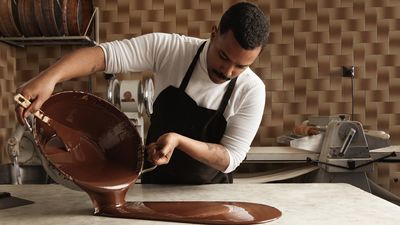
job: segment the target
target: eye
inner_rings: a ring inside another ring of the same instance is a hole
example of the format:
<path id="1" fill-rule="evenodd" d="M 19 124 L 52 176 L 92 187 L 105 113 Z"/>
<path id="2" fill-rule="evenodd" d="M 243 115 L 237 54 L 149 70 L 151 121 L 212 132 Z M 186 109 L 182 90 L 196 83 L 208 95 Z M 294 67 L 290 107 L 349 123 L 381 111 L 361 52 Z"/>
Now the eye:
<path id="1" fill-rule="evenodd" d="M 219 52 L 219 56 L 222 60 L 227 61 L 229 60 L 228 57 L 221 52 Z"/>
<path id="2" fill-rule="evenodd" d="M 243 69 L 247 68 L 247 66 L 241 65 L 237 65 L 235 66 L 239 69 Z"/>

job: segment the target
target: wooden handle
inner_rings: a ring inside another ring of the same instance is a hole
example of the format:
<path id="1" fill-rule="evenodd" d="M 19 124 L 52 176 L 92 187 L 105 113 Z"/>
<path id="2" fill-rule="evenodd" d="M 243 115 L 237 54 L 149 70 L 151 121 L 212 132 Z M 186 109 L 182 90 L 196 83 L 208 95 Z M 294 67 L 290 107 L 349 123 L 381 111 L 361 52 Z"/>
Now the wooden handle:
<path id="1" fill-rule="evenodd" d="M 14 96 L 14 101 L 24 108 L 26 109 L 27 108 L 31 105 L 31 102 L 22 95 L 20 94 L 18 94 Z M 47 124 L 49 124 L 50 118 L 44 115 L 44 113 L 40 110 L 39 110 L 32 114 L 35 116 L 39 119 Z"/>
<path id="2" fill-rule="evenodd" d="M 321 132 L 315 126 L 303 125 L 304 124 L 296 126 L 293 129 L 293 133 L 297 135 L 302 135 L 309 136 L 318 134 Z"/>

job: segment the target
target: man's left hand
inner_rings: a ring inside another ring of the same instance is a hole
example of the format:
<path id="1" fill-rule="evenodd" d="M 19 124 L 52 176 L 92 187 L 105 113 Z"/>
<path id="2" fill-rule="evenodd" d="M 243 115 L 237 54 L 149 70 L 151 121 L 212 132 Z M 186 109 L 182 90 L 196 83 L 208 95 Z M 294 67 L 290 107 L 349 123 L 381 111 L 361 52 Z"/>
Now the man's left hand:
<path id="1" fill-rule="evenodd" d="M 150 143 L 147 147 L 148 157 L 148 161 L 156 165 L 159 165 L 168 164 L 172 156 L 174 150 L 178 145 L 179 142 L 178 137 L 179 136 L 174 133 L 167 133 L 161 136 L 160 136 L 156 142 Z"/>

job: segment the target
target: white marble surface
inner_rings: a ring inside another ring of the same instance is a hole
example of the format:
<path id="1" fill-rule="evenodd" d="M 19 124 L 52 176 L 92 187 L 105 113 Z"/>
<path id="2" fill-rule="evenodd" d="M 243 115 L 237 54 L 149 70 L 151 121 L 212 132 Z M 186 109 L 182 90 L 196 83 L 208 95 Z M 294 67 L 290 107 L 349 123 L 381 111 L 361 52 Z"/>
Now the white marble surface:
<path id="1" fill-rule="evenodd" d="M 207 200 L 214 201 L 245 201 L 266 204 L 282 210 L 282 218 L 267 224 L 275 225 L 280 224 L 311 225 L 316 224 L 331 225 L 363 225 L 372 224 L 387 225 L 400 224 L 400 207 L 350 185 L 349 184 L 334 184 L 226 184 L 191 186 L 178 186 L 136 185 L 128 191 L 127 201 L 175 201 L 182 200 L 203 201 Z M 8 185 L 0 185 L 0 191 L 8 191 L 14 196 L 31 200 L 36 203 L 14 208 L 0 210 L 0 225 L 27 225 L 31 224 L 40 225 L 51 225 L 62 224 L 85 225 L 104 224 L 111 225 L 122 224 L 126 225 L 133 224 L 137 225 L 164 224 L 175 224 L 170 222 L 125 219 L 101 217 L 92 215 L 92 209 L 90 200 L 86 193 L 71 190 L 59 185 L 22 185 L 18 186 Z"/>

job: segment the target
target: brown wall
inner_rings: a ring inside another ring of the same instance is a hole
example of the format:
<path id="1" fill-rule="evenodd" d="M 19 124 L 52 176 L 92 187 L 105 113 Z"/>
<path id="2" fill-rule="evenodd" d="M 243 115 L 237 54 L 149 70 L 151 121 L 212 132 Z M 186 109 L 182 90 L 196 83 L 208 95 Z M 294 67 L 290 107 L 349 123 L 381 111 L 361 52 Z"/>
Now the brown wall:
<path id="1" fill-rule="evenodd" d="M 272 145 L 275 141 L 275 137 L 290 131 L 295 124 L 299 124 L 310 115 L 325 115 L 351 113 L 351 79 L 341 77 L 341 66 L 355 65 L 355 120 L 361 121 L 367 129 L 379 129 L 391 133 L 393 143 L 400 143 L 400 66 L 400 59 L 396 54 L 400 49 L 400 1 L 362 0 L 332 0 L 328 1 L 312 0 L 260 0 L 255 2 L 271 17 L 272 30 L 269 46 L 252 67 L 267 84 L 267 99 L 265 113 L 254 145 Z M 95 1 L 101 10 L 101 41 L 127 38 L 154 31 L 179 33 L 207 38 L 212 25 L 217 24 L 223 11 L 236 1 L 218 0 L 211 1 L 201 0 L 171 0 L 135 1 Z M 103 84 L 95 92 L 104 92 Z M 97 79 L 97 84 L 104 83 Z"/>
<path id="2" fill-rule="evenodd" d="M 295 124 L 299 124 L 310 115 L 325 115 L 351 113 L 351 79 L 341 77 L 341 66 L 355 65 L 355 120 L 362 122 L 366 129 L 381 129 L 391 134 L 392 143 L 400 144 L 400 59 L 398 55 L 400 51 L 400 0 L 255 0 L 250 2 L 258 4 L 271 18 L 272 32 L 268 47 L 252 67 L 265 82 L 267 89 L 267 99 L 264 117 L 253 145 L 273 145 L 277 136 L 289 132 Z M 117 39 L 127 38 L 154 31 L 163 32 L 173 32 L 205 38 L 209 37 L 211 26 L 217 24 L 223 11 L 236 1 L 232 0 L 106 0 L 95 0 L 95 4 L 100 10 L 100 38 L 102 42 Z M 0 133 L 1 149 L 13 126 L 14 120 L 11 94 L 15 86 L 28 79 L 51 64 L 74 47 L 41 47 L 13 48 L 3 44 L 0 47 L 0 78 L 1 90 Z M 101 75 L 93 78 L 94 92 L 104 97 L 106 83 Z M 79 89 L 86 88 L 86 80 L 77 80 L 64 83 L 63 89 Z M 138 75 L 127 75 L 125 77 L 134 78 Z"/>
<path id="3" fill-rule="evenodd" d="M 14 129 L 15 127 L 14 107 L 13 100 L 13 94 L 15 90 L 16 58 L 15 60 L 16 52 L 14 48 L 2 43 L 0 43 L 0 100 L 0 163 L 2 156 L 2 151 L 4 150 L 8 137 Z"/>
<path id="4" fill-rule="evenodd" d="M 393 143 L 400 143 L 400 66 L 400 59 L 396 54 L 400 49 L 400 1 L 362 0 L 332 0 L 328 1 L 308 0 L 260 0 L 255 2 L 271 17 L 272 32 L 268 47 L 252 67 L 267 84 L 267 99 L 264 117 L 257 136 L 253 145 L 272 145 L 276 136 L 289 132 L 293 126 L 306 119 L 310 115 L 327 115 L 345 113 L 351 113 L 351 79 L 341 77 L 341 65 L 355 65 L 355 120 L 361 121 L 367 129 L 379 129 L 391 133 Z M 102 42 L 117 39 L 127 38 L 154 31 L 171 32 L 207 38 L 213 24 L 217 24 L 222 13 L 227 7 L 237 1 L 219 0 L 154 0 L 144 1 L 114 0 L 96 0 L 95 4 L 100 10 L 100 38 Z M 17 72 L 15 79 L 18 84 L 38 73 L 74 47 L 28 47 L 16 49 Z M 107 84 L 101 75 L 93 78 L 94 92 L 103 96 Z M 86 85 L 84 80 L 64 83 L 66 89 L 79 89 Z"/>

